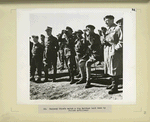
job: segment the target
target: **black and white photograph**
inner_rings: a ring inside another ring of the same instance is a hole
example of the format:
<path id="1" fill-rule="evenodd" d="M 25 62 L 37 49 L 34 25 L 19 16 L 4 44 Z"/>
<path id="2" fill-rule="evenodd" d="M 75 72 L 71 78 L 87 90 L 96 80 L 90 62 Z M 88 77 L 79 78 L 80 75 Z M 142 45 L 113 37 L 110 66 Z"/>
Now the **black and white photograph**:
<path id="1" fill-rule="evenodd" d="M 26 13 L 24 17 L 28 17 L 28 22 L 24 20 L 24 28 L 27 22 L 28 31 L 23 30 L 27 40 L 23 45 L 19 41 L 17 45 L 21 44 L 23 52 L 20 61 L 23 61 L 21 65 L 22 69 L 20 77 L 26 75 L 28 80 L 22 83 L 26 85 L 22 89 L 28 85 L 27 91 L 28 101 L 65 101 L 67 100 L 76 101 L 84 100 L 89 101 L 106 101 L 124 101 L 128 95 L 124 94 L 128 88 L 132 90 L 130 98 L 131 96 L 135 100 L 135 92 L 134 68 L 130 69 L 129 65 L 135 66 L 134 61 L 130 57 L 134 58 L 134 49 L 131 54 L 127 51 L 131 51 L 131 46 L 126 46 L 129 41 L 133 41 L 129 44 L 134 44 L 134 30 L 135 25 L 131 22 L 136 18 L 130 16 L 135 12 L 131 9 L 99 9 L 101 8 L 93 9 L 92 8 L 86 9 L 75 9 L 57 9 L 33 10 L 27 10 L 28 14 Z M 22 21 L 18 18 L 18 25 L 21 25 Z M 21 17 L 23 12 L 18 13 L 18 17 Z M 27 56 L 27 58 L 23 58 L 23 54 Z M 22 64 L 27 65 L 26 69 Z M 23 70 L 27 73 L 23 75 Z M 132 33 L 133 40 L 130 38 Z M 129 40 L 127 33 L 131 33 L 129 35 Z M 131 76 L 134 80 L 129 79 Z M 131 69 L 133 72 L 129 73 Z"/>

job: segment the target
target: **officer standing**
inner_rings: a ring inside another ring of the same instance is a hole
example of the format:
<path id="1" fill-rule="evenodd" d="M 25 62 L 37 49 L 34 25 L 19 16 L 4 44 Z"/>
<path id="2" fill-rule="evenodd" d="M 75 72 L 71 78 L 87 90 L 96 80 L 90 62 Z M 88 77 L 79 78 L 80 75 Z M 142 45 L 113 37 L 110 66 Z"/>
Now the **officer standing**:
<path id="1" fill-rule="evenodd" d="M 96 62 L 99 61 L 101 61 L 102 54 L 100 53 L 102 53 L 101 48 L 100 38 L 98 34 L 95 34 L 94 29 L 96 28 L 92 25 L 87 25 L 86 27 L 87 33 L 86 42 L 88 46 L 87 51 L 85 52 L 87 52 L 89 56 L 88 59 L 84 59 L 79 61 L 79 63 L 81 74 L 81 79 L 76 83 L 79 84 L 87 82 L 86 83 L 86 84 L 85 88 L 89 88 L 90 86 L 91 69 L 91 65 Z M 86 73 L 85 75 L 85 71 L 86 69 Z"/>
<path id="2" fill-rule="evenodd" d="M 52 63 L 53 68 L 54 72 L 53 70 L 53 83 L 56 79 L 57 67 L 57 52 L 59 48 L 57 38 L 52 35 L 52 27 L 47 27 L 47 29 L 45 30 L 48 36 L 48 39 L 45 45 L 44 55 L 43 59 L 44 67 L 45 77 L 44 82 L 48 81 L 48 68 L 52 67 L 51 66 Z"/>
<path id="3" fill-rule="evenodd" d="M 115 24 L 114 23 L 114 16 L 110 15 L 108 15 L 104 17 L 104 20 L 108 28 L 106 32 L 104 42 L 105 40 L 104 51 L 104 72 L 109 75 L 112 76 L 112 83 L 111 85 L 106 88 L 108 89 L 112 89 L 109 92 L 109 94 L 112 94 L 118 92 L 118 85 L 119 77 L 122 76 L 122 58 L 122 54 L 123 40 L 122 31 L 120 27 Z"/>
<path id="4" fill-rule="evenodd" d="M 65 61 L 69 72 L 69 79 L 71 80 L 70 83 L 71 84 L 75 83 L 74 78 L 74 73 L 73 68 L 75 64 L 75 54 L 74 45 L 75 45 L 74 43 L 75 41 L 72 35 L 73 30 L 72 29 L 72 28 L 67 26 L 66 29 L 67 30 L 63 30 L 59 38 L 59 40 L 60 40 L 65 43 L 64 50 Z"/>
<path id="5" fill-rule="evenodd" d="M 35 78 L 34 77 L 36 69 L 37 69 L 37 72 L 38 76 L 37 81 L 41 81 L 41 72 L 42 58 L 42 46 L 38 41 L 38 36 L 32 36 L 34 44 L 33 45 L 32 52 L 32 56 L 30 69 L 30 73 L 31 77 L 30 76 L 30 81 L 35 81 Z"/>

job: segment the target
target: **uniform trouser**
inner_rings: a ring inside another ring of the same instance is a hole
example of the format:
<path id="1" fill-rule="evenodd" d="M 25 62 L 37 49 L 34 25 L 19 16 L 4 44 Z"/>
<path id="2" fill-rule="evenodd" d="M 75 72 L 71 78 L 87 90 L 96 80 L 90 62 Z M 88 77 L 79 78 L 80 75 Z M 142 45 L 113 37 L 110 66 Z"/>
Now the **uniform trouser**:
<path id="1" fill-rule="evenodd" d="M 65 60 L 69 73 L 70 80 L 73 81 L 74 79 L 74 73 L 73 69 L 75 57 L 72 55 L 68 56 L 65 56 Z"/>
<path id="2" fill-rule="evenodd" d="M 62 49 L 63 50 L 59 50 L 59 57 L 60 63 L 60 67 L 64 67 L 64 50 Z"/>
<path id="3" fill-rule="evenodd" d="M 37 69 L 37 73 L 38 77 L 41 77 L 41 72 L 42 62 L 42 58 L 41 58 L 38 56 L 33 56 L 31 60 L 30 73 L 31 77 L 34 77 L 36 69 Z"/>
<path id="4" fill-rule="evenodd" d="M 86 79 L 88 82 L 90 80 L 91 74 L 91 65 L 97 61 L 95 58 L 91 57 L 87 60 L 82 60 L 82 58 L 79 62 L 79 67 L 81 75 L 81 79 Z"/>
<path id="5" fill-rule="evenodd" d="M 80 74 L 79 63 L 79 62 L 81 58 L 79 55 L 77 55 L 75 56 L 76 62 L 76 70 L 78 73 L 79 74 Z"/>
<path id="6" fill-rule="evenodd" d="M 50 67 L 53 66 L 53 71 L 54 69 L 53 74 L 53 80 L 57 79 L 56 78 L 57 70 L 57 55 L 52 55 L 54 56 L 48 56 L 51 58 L 47 60 L 47 64 L 44 66 L 45 78 L 46 79 L 48 79 L 48 68 L 52 68 Z"/>

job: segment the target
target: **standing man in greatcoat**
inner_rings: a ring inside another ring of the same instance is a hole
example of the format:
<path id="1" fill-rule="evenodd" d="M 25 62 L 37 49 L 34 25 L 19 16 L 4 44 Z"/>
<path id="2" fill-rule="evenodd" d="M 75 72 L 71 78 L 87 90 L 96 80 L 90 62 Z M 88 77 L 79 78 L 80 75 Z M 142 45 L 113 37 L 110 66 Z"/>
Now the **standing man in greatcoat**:
<path id="1" fill-rule="evenodd" d="M 105 42 L 104 47 L 104 73 L 109 75 L 112 76 L 112 84 L 106 88 L 108 89 L 112 89 L 109 92 L 109 94 L 112 94 L 118 92 L 118 85 L 119 77 L 122 76 L 123 70 L 123 61 L 122 57 L 123 53 L 123 37 L 121 28 L 115 24 L 114 23 L 114 16 L 110 15 L 108 15 L 104 17 L 104 20 L 108 28 L 105 35 L 104 42 Z"/>

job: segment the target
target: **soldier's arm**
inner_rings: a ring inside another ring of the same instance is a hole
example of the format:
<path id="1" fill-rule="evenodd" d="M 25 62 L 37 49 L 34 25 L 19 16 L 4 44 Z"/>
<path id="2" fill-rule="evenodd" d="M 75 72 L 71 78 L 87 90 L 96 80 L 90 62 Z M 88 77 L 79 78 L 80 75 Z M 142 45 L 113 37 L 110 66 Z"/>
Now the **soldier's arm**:
<path id="1" fill-rule="evenodd" d="M 55 43 L 56 49 L 57 52 L 59 50 L 59 46 L 57 38 L 55 41 L 56 45 Z"/>
<path id="2" fill-rule="evenodd" d="M 120 26 L 117 30 L 116 34 L 118 38 L 119 39 L 117 44 L 115 46 L 115 50 L 118 50 L 122 48 L 123 46 L 123 34 L 121 29 Z"/>

